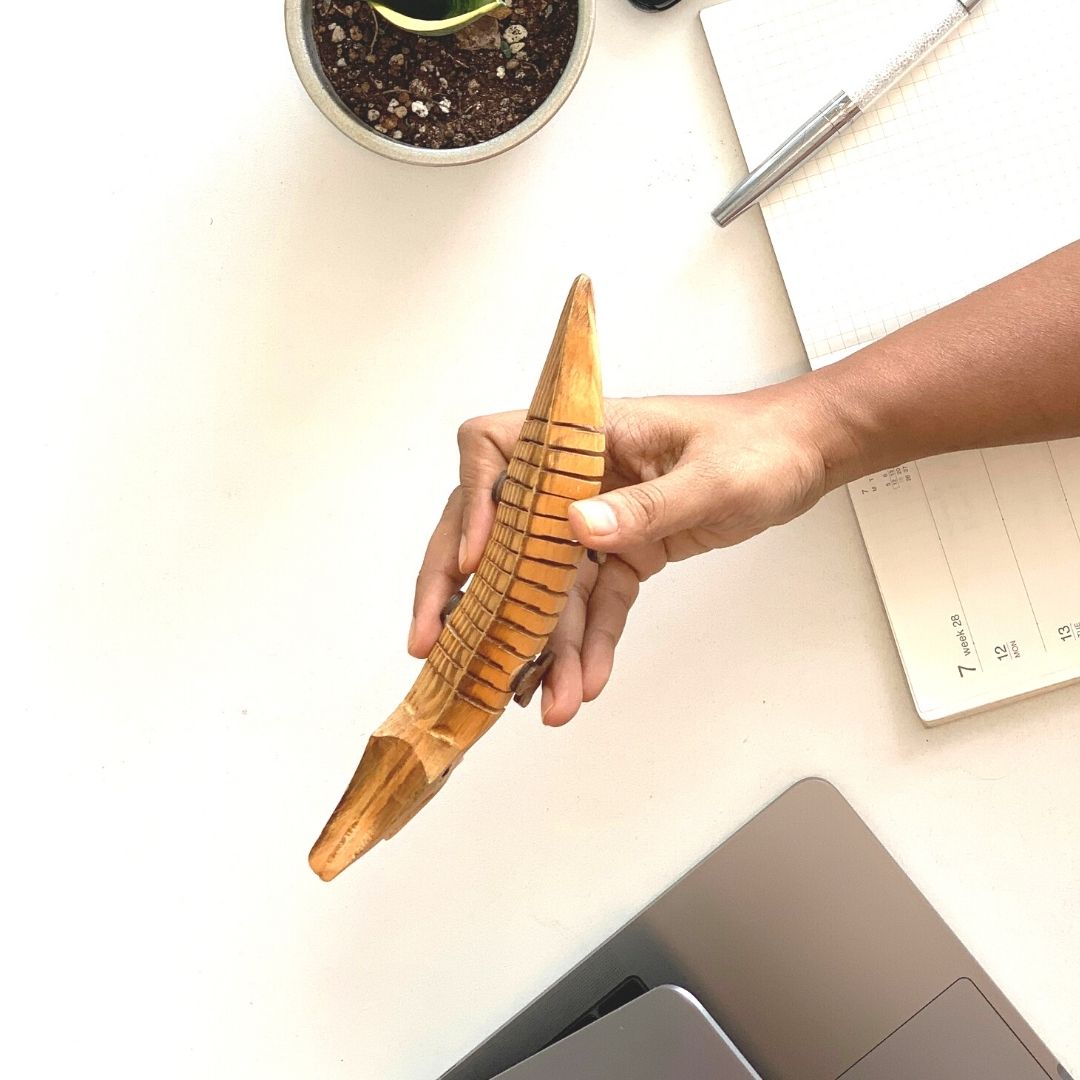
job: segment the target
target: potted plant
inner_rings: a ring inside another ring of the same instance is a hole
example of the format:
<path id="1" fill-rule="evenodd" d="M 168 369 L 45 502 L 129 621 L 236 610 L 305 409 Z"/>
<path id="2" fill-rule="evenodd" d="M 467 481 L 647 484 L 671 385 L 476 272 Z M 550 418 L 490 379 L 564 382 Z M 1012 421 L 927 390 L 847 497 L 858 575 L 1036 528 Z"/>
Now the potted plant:
<path id="1" fill-rule="evenodd" d="M 421 164 L 448 165 L 483 160 L 503 152 L 534 134 L 558 111 L 579 78 L 592 40 L 596 0 L 285 0 L 286 26 L 291 55 L 304 87 L 325 116 L 354 141 L 395 160 Z"/>

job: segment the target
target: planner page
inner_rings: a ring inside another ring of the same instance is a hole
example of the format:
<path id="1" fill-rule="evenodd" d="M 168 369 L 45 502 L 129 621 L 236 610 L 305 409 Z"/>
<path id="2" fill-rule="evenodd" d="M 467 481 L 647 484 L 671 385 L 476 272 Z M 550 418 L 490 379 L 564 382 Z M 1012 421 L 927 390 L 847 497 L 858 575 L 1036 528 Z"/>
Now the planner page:
<path id="1" fill-rule="evenodd" d="M 762 210 L 812 366 L 820 367 L 1080 237 L 1080 4 L 1073 0 L 984 0 L 962 27 L 833 142 L 765 198 Z M 850 485 L 851 495 L 919 715 L 931 724 L 1080 677 L 1080 439 L 956 454 L 910 463 Z M 731 0 L 702 11 L 702 21 L 748 165 L 757 164 L 838 91 L 855 87 L 951 5 L 954 0 Z"/>

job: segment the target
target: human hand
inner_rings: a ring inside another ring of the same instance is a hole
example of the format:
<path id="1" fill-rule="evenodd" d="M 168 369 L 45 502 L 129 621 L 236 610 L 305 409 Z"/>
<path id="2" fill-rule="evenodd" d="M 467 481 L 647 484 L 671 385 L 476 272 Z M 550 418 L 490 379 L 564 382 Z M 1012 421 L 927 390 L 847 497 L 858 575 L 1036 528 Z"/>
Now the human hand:
<path id="1" fill-rule="evenodd" d="M 548 647 L 556 656 L 543 685 L 541 711 L 545 724 L 559 726 L 600 693 L 610 677 L 616 647 L 641 584 L 669 563 L 740 542 L 772 526 L 788 521 L 811 507 L 827 489 L 828 469 L 816 435 L 822 428 L 823 402 L 796 379 L 791 383 L 735 395 L 606 400 L 605 404 L 606 455 L 603 494 L 571 505 L 569 519 L 575 536 L 586 547 L 609 554 L 600 566 L 584 559 Z M 429 545 L 417 581 L 408 651 L 419 659 L 427 655 L 441 630 L 440 610 L 478 565 L 496 514 L 490 488 L 508 463 L 525 415 L 516 411 L 468 420 L 459 430 L 460 484 L 451 494 Z"/>

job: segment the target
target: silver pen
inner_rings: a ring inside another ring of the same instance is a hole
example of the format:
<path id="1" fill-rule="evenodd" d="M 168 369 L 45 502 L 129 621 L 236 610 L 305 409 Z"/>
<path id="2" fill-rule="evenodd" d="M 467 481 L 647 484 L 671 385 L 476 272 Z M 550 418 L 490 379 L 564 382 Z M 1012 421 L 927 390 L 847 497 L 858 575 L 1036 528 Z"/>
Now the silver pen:
<path id="1" fill-rule="evenodd" d="M 808 120 L 728 194 L 712 212 L 713 219 L 722 227 L 728 225 L 848 126 L 969 17 L 982 0 L 941 0 L 935 22 L 920 34 L 876 74 L 852 92 L 841 91 Z"/>

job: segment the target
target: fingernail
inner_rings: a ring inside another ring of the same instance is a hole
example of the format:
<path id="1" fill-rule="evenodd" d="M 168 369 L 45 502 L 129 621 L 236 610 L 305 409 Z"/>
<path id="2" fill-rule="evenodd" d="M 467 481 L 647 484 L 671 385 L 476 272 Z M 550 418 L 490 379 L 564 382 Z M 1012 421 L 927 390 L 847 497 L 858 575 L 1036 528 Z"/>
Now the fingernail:
<path id="1" fill-rule="evenodd" d="M 618 525 L 614 510 L 605 502 L 598 499 L 590 499 L 573 504 L 576 509 L 581 516 L 589 533 L 595 536 L 604 536 L 616 532 Z"/>
<path id="2" fill-rule="evenodd" d="M 416 621 L 415 617 L 411 620 L 408 635 L 408 641 L 407 648 L 410 653 L 414 650 L 414 641 L 416 629 Z"/>
<path id="3" fill-rule="evenodd" d="M 464 568 L 468 551 L 468 545 L 466 536 L 462 535 L 459 545 L 459 567 L 464 573 Z"/>

